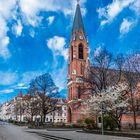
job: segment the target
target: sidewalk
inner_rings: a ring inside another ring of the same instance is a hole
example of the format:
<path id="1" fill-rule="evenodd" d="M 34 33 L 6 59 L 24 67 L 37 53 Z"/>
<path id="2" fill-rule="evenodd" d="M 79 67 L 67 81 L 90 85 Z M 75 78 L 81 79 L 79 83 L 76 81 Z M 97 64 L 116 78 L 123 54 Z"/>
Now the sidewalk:
<path id="1" fill-rule="evenodd" d="M 136 138 L 140 138 L 140 130 L 135 130 L 131 131 L 133 130 L 127 130 L 129 131 L 126 130 L 124 131 L 104 131 L 104 135 L 111 135 L 116 136 L 129 137 Z M 102 133 L 101 130 L 86 130 L 88 131 L 84 130 L 80 130 L 79 132 L 79 130 L 76 132 L 85 133 L 100 134 Z"/>

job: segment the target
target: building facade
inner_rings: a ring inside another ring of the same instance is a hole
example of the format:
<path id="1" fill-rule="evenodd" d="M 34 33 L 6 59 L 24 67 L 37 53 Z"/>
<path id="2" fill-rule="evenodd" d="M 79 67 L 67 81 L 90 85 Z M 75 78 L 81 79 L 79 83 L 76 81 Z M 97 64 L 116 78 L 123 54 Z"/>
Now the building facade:
<path id="1" fill-rule="evenodd" d="M 48 123 L 67 123 L 67 105 L 66 100 L 64 100 L 60 98 L 58 101 L 57 106 L 57 110 L 54 111 L 46 115 L 45 122 Z M 38 115 L 37 115 L 33 117 L 33 121 L 38 121 L 36 120 L 41 121 L 41 117 Z"/>
<path id="2" fill-rule="evenodd" d="M 19 92 L 18 96 L 16 97 L 12 100 L 1 105 L 0 108 L 0 120 L 8 121 L 8 120 L 20 122 L 26 122 L 30 120 L 31 120 L 31 114 L 28 108 L 29 107 L 30 109 L 30 106 L 26 106 L 26 104 L 30 102 L 36 98 L 32 97 L 28 94 L 27 94 L 23 96 L 22 92 Z M 48 123 L 53 123 L 51 122 L 58 123 L 66 123 L 67 121 L 67 107 L 66 100 L 59 98 L 58 101 L 57 106 L 57 110 L 54 111 L 46 115 L 46 117 L 45 122 Z M 37 120 L 41 121 L 41 118 L 39 113 L 33 116 L 33 121 L 37 121 Z"/>

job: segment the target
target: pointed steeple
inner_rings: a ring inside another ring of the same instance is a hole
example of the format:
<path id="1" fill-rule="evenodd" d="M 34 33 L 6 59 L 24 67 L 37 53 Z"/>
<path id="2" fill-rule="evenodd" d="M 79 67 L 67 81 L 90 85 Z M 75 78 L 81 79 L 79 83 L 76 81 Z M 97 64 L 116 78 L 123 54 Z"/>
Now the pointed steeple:
<path id="1" fill-rule="evenodd" d="M 80 8 L 79 1 L 77 4 L 75 16 L 72 30 L 72 33 L 77 32 L 79 32 L 81 29 L 84 33 L 84 26 L 82 18 L 81 9 Z"/>

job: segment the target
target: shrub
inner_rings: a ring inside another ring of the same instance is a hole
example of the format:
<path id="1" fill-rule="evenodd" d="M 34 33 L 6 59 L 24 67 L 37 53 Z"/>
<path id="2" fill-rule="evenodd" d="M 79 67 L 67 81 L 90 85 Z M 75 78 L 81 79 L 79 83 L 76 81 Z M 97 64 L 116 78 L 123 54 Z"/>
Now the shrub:
<path id="1" fill-rule="evenodd" d="M 107 115 L 108 116 L 104 116 L 104 129 L 108 129 L 109 128 L 111 130 L 115 130 L 113 129 L 117 128 L 117 124 L 116 123 L 113 119 L 112 117 Z"/>
<path id="2" fill-rule="evenodd" d="M 78 124 L 82 124 L 83 122 L 84 121 L 80 119 L 78 120 L 77 121 Z"/>
<path id="3" fill-rule="evenodd" d="M 93 119 L 87 118 L 86 117 L 85 121 L 84 121 L 88 129 L 94 129 L 95 127 L 95 123 Z"/>

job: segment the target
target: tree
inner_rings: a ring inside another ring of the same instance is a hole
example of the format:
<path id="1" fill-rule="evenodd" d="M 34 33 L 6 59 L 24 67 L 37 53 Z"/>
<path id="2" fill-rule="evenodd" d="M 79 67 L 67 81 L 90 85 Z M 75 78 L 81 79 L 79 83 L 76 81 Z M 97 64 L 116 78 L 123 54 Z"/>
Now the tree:
<path id="1" fill-rule="evenodd" d="M 100 48 L 95 50 L 93 62 L 90 65 L 88 69 L 86 72 L 84 79 L 83 86 L 82 85 L 83 90 L 80 91 L 82 91 L 81 94 L 88 93 L 95 96 L 102 92 L 107 90 L 108 88 L 109 87 L 118 85 L 120 83 L 127 82 L 128 84 L 127 98 L 131 99 L 129 101 L 129 102 L 131 109 L 133 113 L 134 123 L 134 127 L 136 130 L 136 114 L 135 107 L 136 109 L 136 104 L 138 105 L 135 100 L 134 94 L 136 91 L 136 86 L 138 82 L 138 79 L 140 79 L 140 54 L 133 54 L 133 55 L 128 57 L 128 58 L 125 57 L 121 54 L 119 54 L 113 59 L 112 55 L 105 49 Z M 96 113 L 96 117 L 97 119 L 97 115 Z"/>
<path id="2" fill-rule="evenodd" d="M 120 82 L 122 77 L 123 77 L 123 71 L 125 60 L 125 58 L 123 54 L 118 54 L 114 59 L 114 63 L 116 67 L 117 71 L 118 70 L 117 74 L 118 72 L 118 82 Z"/>
<path id="3" fill-rule="evenodd" d="M 35 78 L 36 79 L 32 80 L 30 84 L 29 93 L 34 95 L 36 96 L 39 103 L 40 110 L 41 120 L 44 124 L 45 121 L 45 118 L 47 114 L 52 112 L 57 109 L 57 100 L 56 98 L 58 94 L 58 89 L 54 83 L 50 75 L 51 74 L 45 73 L 47 74 L 44 74 Z"/>
<path id="4" fill-rule="evenodd" d="M 16 120 L 18 120 L 17 116 L 18 118 L 18 114 L 20 117 L 20 121 L 21 123 L 21 118 L 25 110 L 25 106 L 23 101 L 20 99 L 21 100 L 17 99 L 14 103 L 14 113 L 16 116 Z"/>
<path id="5" fill-rule="evenodd" d="M 117 85 L 121 80 L 122 74 L 123 58 L 121 54 L 120 56 L 118 55 L 114 60 L 112 54 L 107 50 L 104 48 L 97 48 L 94 53 L 94 57 L 92 63 L 90 63 L 90 64 L 86 70 L 86 71 L 82 88 L 80 94 L 90 93 L 90 95 L 97 95 L 103 91 L 106 91 L 108 87 L 115 85 Z M 115 62 L 116 60 L 118 68 L 117 70 L 113 69 L 114 64 L 116 64 Z M 97 119 L 97 113 L 96 116 L 96 121 Z"/>
<path id="6" fill-rule="evenodd" d="M 129 96 L 128 96 L 130 100 L 129 101 L 131 110 L 133 113 L 134 129 L 137 129 L 136 114 L 136 103 L 135 105 L 136 101 L 135 96 L 134 92 L 135 93 L 137 88 L 136 88 L 140 78 L 140 55 L 136 54 L 135 54 L 128 56 L 125 62 L 124 69 L 124 76 L 128 84 L 129 89 L 128 91 L 129 95 L 128 93 Z"/>
<path id="7" fill-rule="evenodd" d="M 121 121 L 122 115 L 127 107 L 128 105 L 126 94 L 127 86 L 127 84 L 123 83 L 117 85 L 108 87 L 106 90 L 101 90 L 103 91 L 98 93 L 98 94 L 90 96 L 90 97 L 84 104 L 85 107 L 83 112 L 86 114 L 88 113 L 89 114 L 92 116 L 98 115 L 99 116 L 100 116 L 102 111 L 106 114 L 110 116 L 116 123 L 119 129 L 121 129 Z"/>
<path id="8" fill-rule="evenodd" d="M 25 106 L 26 110 L 25 108 L 26 113 L 27 117 L 28 115 L 29 121 L 33 122 L 33 116 L 40 114 L 39 102 L 36 96 L 31 97 L 28 101 L 27 99 L 25 102 Z"/>
<path id="9" fill-rule="evenodd" d="M 88 70 L 86 70 L 86 73 L 84 79 L 83 90 L 81 90 L 82 93 L 91 91 L 89 92 L 92 94 L 96 94 L 102 91 L 102 90 L 106 90 L 108 86 L 114 85 L 118 83 L 121 78 L 120 79 L 121 74 L 116 70 L 112 69 L 113 62 L 113 58 L 111 53 L 110 53 L 104 48 L 100 48 L 100 50 L 94 52 L 94 56 L 93 61 L 90 65 Z"/>

